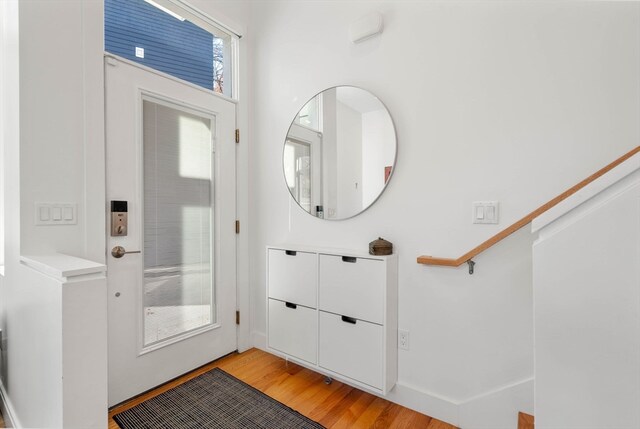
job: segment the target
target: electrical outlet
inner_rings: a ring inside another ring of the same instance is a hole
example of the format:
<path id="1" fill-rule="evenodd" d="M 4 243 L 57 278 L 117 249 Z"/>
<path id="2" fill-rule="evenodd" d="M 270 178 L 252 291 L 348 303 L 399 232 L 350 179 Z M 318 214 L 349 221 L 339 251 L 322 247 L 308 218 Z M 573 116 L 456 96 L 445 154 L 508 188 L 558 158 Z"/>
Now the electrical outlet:
<path id="1" fill-rule="evenodd" d="M 398 346 L 400 349 L 409 350 L 409 331 L 403 330 L 399 330 L 398 333 Z"/>

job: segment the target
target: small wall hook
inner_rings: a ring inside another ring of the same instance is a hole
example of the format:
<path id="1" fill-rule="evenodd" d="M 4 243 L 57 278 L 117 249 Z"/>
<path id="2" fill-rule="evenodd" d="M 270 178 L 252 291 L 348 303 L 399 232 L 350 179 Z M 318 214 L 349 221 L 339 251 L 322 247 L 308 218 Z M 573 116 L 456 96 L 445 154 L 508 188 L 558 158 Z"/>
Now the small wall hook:
<path id="1" fill-rule="evenodd" d="M 476 263 L 472 260 L 471 259 L 467 261 L 466 261 L 468 265 L 469 270 L 469 274 L 472 275 L 474 272 L 474 267 Z"/>

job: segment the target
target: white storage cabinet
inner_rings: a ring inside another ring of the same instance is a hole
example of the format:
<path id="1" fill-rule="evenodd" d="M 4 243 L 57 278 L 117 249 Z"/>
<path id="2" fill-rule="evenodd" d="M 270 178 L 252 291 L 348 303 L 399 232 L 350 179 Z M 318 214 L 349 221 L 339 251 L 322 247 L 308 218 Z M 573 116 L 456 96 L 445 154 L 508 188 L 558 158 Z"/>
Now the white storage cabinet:
<path id="1" fill-rule="evenodd" d="M 394 386 L 397 379 L 397 255 L 375 256 L 359 252 L 291 246 L 268 246 L 267 251 L 268 320 L 267 341 L 269 350 L 309 368 L 371 392 L 384 395 Z"/>

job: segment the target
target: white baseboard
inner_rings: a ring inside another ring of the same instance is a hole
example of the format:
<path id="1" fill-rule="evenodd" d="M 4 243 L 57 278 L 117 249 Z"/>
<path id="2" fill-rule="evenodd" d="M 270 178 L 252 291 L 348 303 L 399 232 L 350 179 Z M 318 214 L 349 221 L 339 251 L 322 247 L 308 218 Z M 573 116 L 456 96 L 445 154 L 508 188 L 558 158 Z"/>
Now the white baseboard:
<path id="1" fill-rule="evenodd" d="M 518 412 L 521 411 L 533 415 L 534 403 L 534 378 L 532 377 L 503 387 L 478 396 L 459 404 L 459 427 L 466 429 L 513 429 L 518 427 Z"/>
<path id="2" fill-rule="evenodd" d="M 460 402 L 439 396 L 399 381 L 386 398 L 393 402 L 443 421 L 463 429 L 517 429 L 518 413 L 521 411 L 533 415 L 534 378 L 528 378 Z"/>
<path id="3" fill-rule="evenodd" d="M 257 348 L 261 350 L 266 351 L 267 344 L 266 339 L 266 334 L 259 332 L 255 331 L 251 333 L 251 340 L 253 347 Z"/>
<path id="4" fill-rule="evenodd" d="M 4 385 L 0 381 L 0 410 L 5 424 L 4 428 L 22 428 L 22 426 L 18 420 L 15 411 L 9 398 L 6 392 Z"/>
<path id="5" fill-rule="evenodd" d="M 533 387 L 534 379 L 532 377 L 493 390 L 463 401 L 442 397 L 400 380 L 385 398 L 390 401 L 464 429 L 516 429 L 519 410 L 533 415 Z M 253 331 L 251 335 L 252 345 L 257 348 L 268 352 L 265 333 Z"/>
<path id="6" fill-rule="evenodd" d="M 442 421 L 446 422 L 455 426 L 459 426 L 459 406 L 453 401 L 404 383 L 398 380 L 395 387 L 386 395 L 385 399 Z"/>

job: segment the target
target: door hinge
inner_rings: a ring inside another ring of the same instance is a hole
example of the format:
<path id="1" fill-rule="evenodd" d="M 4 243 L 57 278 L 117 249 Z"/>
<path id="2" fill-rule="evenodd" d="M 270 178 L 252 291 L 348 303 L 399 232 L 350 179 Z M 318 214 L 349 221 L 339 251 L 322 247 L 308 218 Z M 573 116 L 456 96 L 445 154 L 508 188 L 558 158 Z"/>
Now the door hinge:
<path id="1" fill-rule="evenodd" d="M 240 131 L 241 130 L 237 129 L 235 131 L 235 142 L 238 143 L 240 142 Z"/>
<path id="2" fill-rule="evenodd" d="M 240 222 L 241 221 L 237 220 L 235 222 L 235 233 L 238 234 L 240 233 Z"/>
<path id="3" fill-rule="evenodd" d="M 238 310 L 236 310 L 236 325 L 239 325 L 240 323 L 240 311 Z"/>

